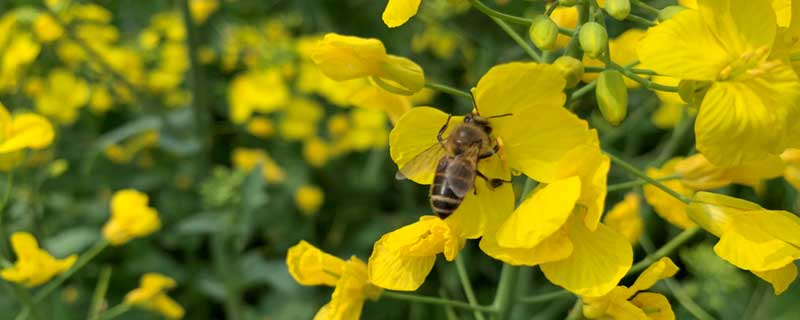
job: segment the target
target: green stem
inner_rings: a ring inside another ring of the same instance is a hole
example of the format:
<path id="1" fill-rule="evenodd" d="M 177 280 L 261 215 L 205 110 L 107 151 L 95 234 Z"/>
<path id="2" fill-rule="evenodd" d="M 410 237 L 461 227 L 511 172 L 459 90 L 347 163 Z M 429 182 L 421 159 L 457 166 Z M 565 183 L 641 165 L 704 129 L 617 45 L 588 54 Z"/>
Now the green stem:
<path id="1" fill-rule="evenodd" d="M 563 290 L 558 291 L 521 298 L 518 301 L 522 303 L 529 303 L 531 304 L 547 302 L 553 300 L 562 299 L 560 298 L 568 297 L 572 295 L 569 291 Z"/>
<path id="2" fill-rule="evenodd" d="M 507 22 L 522 25 L 530 25 L 533 21 L 529 19 L 503 13 L 490 8 L 480 1 L 478 0 L 470 0 L 470 3 L 477 9 L 487 15 L 493 18 L 500 19 Z"/>
<path id="3" fill-rule="evenodd" d="M 103 313 L 100 319 L 101 320 L 110 320 L 115 318 L 125 313 L 131 309 L 132 308 L 131 304 L 123 303 L 109 309 Z"/>
<path id="4" fill-rule="evenodd" d="M 632 0 L 631 2 L 635 5 L 644 10 L 656 15 L 660 15 L 660 10 L 645 3 L 639 0 Z"/>
<path id="5" fill-rule="evenodd" d="M 632 14 L 630 14 L 624 19 L 627 21 L 642 24 L 649 27 L 655 26 L 658 24 L 648 19 Z"/>
<path id="6" fill-rule="evenodd" d="M 230 252 L 227 248 L 226 233 L 214 235 L 211 240 L 212 259 L 218 276 L 223 282 L 226 295 L 225 294 L 224 306 L 226 318 L 233 320 L 239 320 L 243 319 L 241 302 L 240 298 L 239 283 L 233 268 L 231 264 L 234 259 L 227 254 Z"/>
<path id="7" fill-rule="evenodd" d="M 456 256 L 455 262 L 457 273 L 462 286 L 468 301 L 470 305 L 475 306 L 479 306 L 479 304 L 474 293 L 474 291 L 467 272 L 465 266 L 463 259 L 463 254 Z M 484 316 L 481 312 L 477 310 L 473 310 L 476 320 L 485 320 Z"/>
<path id="8" fill-rule="evenodd" d="M 565 319 L 566 320 L 574 320 L 581 319 L 582 317 L 582 308 L 583 304 L 582 299 L 578 298 L 573 306 Z"/>
<path id="9" fill-rule="evenodd" d="M 34 302 L 39 303 L 46 298 L 65 281 L 82 268 L 107 247 L 109 243 L 104 239 L 100 239 L 95 245 L 82 255 L 78 259 L 72 268 L 61 274 L 54 280 L 50 282 L 34 295 Z"/>
<path id="10" fill-rule="evenodd" d="M 495 317 L 492 319 L 503 320 L 507 319 L 510 314 L 515 299 L 514 295 L 516 291 L 517 279 L 520 267 L 514 266 L 504 263 L 502 269 L 493 305 L 496 311 Z"/>
<path id="11" fill-rule="evenodd" d="M 574 101 L 591 92 L 595 89 L 597 83 L 596 80 L 591 81 L 591 82 L 576 90 L 571 93 L 569 99 L 570 101 Z"/>
<path id="12" fill-rule="evenodd" d="M 452 306 L 444 305 L 446 306 L 442 306 L 444 310 L 446 316 L 448 320 L 457 320 L 458 318 L 457 314 L 456 314 L 454 309 Z M 444 287 L 440 287 L 439 290 L 439 294 L 442 299 L 449 299 L 447 292 Z M 476 311 L 475 310 L 476 314 L 480 314 L 480 313 Z"/>
<path id="13" fill-rule="evenodd" d="M 183 20 L 187 35 L 189 62 L 189 86 L 192 96 L 192 103 L 195 118 L 196 132 L 200 138 L 202 145 L 200 152 L 200 157 L 197 157 L 198 163 L 196 170 L 200 173 L 206 172 L 211 164 L 211 148 L 213 136 L 213 123 L 211 119 L 211 107 L 209 103 L 208 95 L 209 91 L 198 60 L 197 56 L 200 46 L 200 42 L 197 31 L 194 27 L 189 6 L 189 0 L 184 0 L 182 4 Z"/>
<path id="14" fill-rule="evenodd" d="M 658 73 L 652 70 L 644 69 L 630 68 L 629 70 L 633 73 L 641 75 L 658 75 Z M 604 71 L 608 69 L 603 67 L 599 67 L 587 66 L 585 67 L 584 68 L 584 72 L 587 73 L 599 73 Z"/>
<path id="15" fill-rule="evenodd" d="M 541 56 L 509 25 L 503 20 L 495 17 L 491 17 L 498 25 L 502 29 L 531 57 L 534 61 L 541 62 L 542 60 Z"/>
<path id="16" fill-rule="evenodd" d="M 636 180 L 608 185 L 607 188 L 607 192 L 610 192 L 627 189 L 643 185 L 648 183 L 647 181 L 640 179 Z M 660 182 L 674 180 L 682 178 L 682 175 L 672 175 L 670 176 L 656 178 L 655 180 Z"/>
<path id="17" fill-rule="evenodd" d="M 632 266 L 627 275 L 635 274 L 643 270 L 653 263 L 662 258 L 671 254 L 675 250 L 680 247 L 692 238 L 696 234 L 699 232 L 700 228 L 696 226 L 685 230 L 654 252 L 650 254 Z"/>
<path id="18" fill-rule="evenodd" d="M 97 320 L 102 312 L 104 306 L 105 298 L 109 283 L 111 275 L 112 269 L 110 266 L 105 266 L 101 271 L 93 296 L 89 311 L 88 320 Z"/>
<path id="19" fill-rule="evenodd" d="M 397 300 L 437 305 L 444 306 L 451 306 L 451 307 L 469 310 L 475 310 L 485 312 L 495 312 L 495 308 L 491 306 L 479 306 L 481 305 L 473 306 L 468 303 L 434 297 L 419 296 L 417 295 L 405 293 L 389 291 L 385 291 L 381 294 L 381 298 L 387 298 Z"/>
<path id="20" fill-rule="evenodd" d="M 690 203 L 690 199 L 680 194 L 656 180 L 635 167 L 631 164 L 612 154 L 606 152 L 606 154 L 611 160 L 611 161 L 630 173 L 657 187 L 662 190 L 668 194 L 685 203 L 688 204 Z"/>
<path id="21" fill-rule="evenodd" d="M 656 90 L 668 92 L 678 92 L 678 87 L 670 86 L 663 85 L 652 82 L 640 76 L 633 72 L 629 69 L 621 66 L 610 60 L 606 57 L 604 62 L 610 67 L 621 72 L 627 77 L 641 84 L 646 88 Z"/>
<path id="22" fill-rule="evenodd" d="M 473 98 L 469 92 L 458 89 L 445 85 L 428 81 L 426 81 L 425 86 L 427 88 L 438 91 L 455 96 L 457 96 L 472 100 Z"/>

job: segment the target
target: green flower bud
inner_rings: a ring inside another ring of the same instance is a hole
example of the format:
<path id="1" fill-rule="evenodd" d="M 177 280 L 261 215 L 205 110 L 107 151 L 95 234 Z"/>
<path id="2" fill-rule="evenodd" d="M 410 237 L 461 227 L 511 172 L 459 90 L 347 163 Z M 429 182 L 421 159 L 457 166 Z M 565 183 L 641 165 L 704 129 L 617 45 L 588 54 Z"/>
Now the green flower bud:
<path id="1" fill-rule="evenodd" d="M 577 4 L 577 0 L 560 0 L 558 3 L 559 6 L 570 7 L 571 7 Z"/>
<path id="2" fill-rule="evenodd" d="M 593 58 L 597 58 L 603 54 L 606 51 L 608 43 L 608 37 L 606 29 L 598 23 L 594 22 L 587 22 L 581 27 L 579 35 L 579 41 L 581 46 L 586 54 Z"/>
<path id="3" fill-rule="evenodd" d="M 624 20 L 630 13 L 631 9 L 630 0 L 607 0 L 605 6 L 605 10 L 609 15 L 618 20 Z"/>
<path id="4" fill-rule="evenodd" d="M 696 106 L 700 106 L 704 97 L 711 85 L 711 82 L 707 81 L 681 80 L 678 86 L 678 92 L 682 100 L 688 104 Z"/>
<path id="5" fill-rule="evenodd" d="M 658 18 L 659 21 L 664 21 L 669 19 L 673 17 L 677 13 L 687 9 L 687 8 L 678 5 L 674 5 L 672 6 L 668 6 L 659 11 Z"/>
<path id="6" fill-rule="evenodd" d="M 603 116 L 611 125 L 616 126 L 620 124 L 626 117 L 628 104 L 628 94 L 622 74 L 618 71 L 614 70 L 606 70 L 598 75 L 595 92 L 597 101 L 601 112 Z"/>
<path id="7" fill-rule="evenodd" d="M 529 36 L 533 43 L 539 48 L 543 50 L 551 50 L 555 48 L 555 46 L 558 34 L 558 27 L 548 16 L 540 15 L 534 18 L 529 30 Z"/>
<path id="8" fill-rule="evenodd" d="M 581 61 L 570 56 L 561 56 L 552 63 L 559 69 L 566 80 L 566 88 L 571 88 L 579 83 L 583 75 L 584 71 L 584 67 Z"/>

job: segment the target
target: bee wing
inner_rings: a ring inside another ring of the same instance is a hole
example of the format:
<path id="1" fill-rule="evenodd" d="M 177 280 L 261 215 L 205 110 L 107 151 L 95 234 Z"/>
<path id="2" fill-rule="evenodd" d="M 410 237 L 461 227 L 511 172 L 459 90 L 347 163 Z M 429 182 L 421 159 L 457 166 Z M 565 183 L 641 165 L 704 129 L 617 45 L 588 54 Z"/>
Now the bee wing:
<path id="1" fill-rule="evenodd" d="M 429 172 L 432 176 L 436 169 L 438 162 L 447 155 L 447 151 L 441 144 L 436 143 L 420 153 L 404 165 L 400 166 L 398 171 L 394 177 L 398 180 L 403 180 L 423 173 L 428 174 Z"/>

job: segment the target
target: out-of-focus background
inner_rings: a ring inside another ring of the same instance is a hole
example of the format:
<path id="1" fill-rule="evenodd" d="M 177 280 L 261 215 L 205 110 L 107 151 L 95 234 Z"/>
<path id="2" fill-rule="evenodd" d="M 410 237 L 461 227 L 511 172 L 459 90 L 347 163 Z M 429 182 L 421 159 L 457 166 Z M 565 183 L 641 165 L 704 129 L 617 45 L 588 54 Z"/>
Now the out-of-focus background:
<path id="1" fill-rule="evenodd" d="M 396 169 L 388 154 L 389 119 L 381 107 L 353 99 L 348 87 L 326 78 L 309 59 L 310 49 L 327 32 L 381 39 L 390 53 L 410 58 L 423 67 L 427 78 L 467 90 L 494 64 L 527 58 L 522 50 L 485 15 L 458 0 L 423 0 L 419 15 L 400 28 L 388 29 L 380 19 L 387 1 L 351 0 L 241 0 L 153 1 L 3 0 L 0 4 L 0 99 L 12 112 L 33 111 L 50 119 L 56 127 L 56 142 L 48 149 L 28 152 L 24 164 L 16 168 L 10 199 L 2 214 L 3 244 L 8 249 L 7 235 L 20 229 L 34 233 L 46 249 L 58 257 L 87 250 L 98 238 L 109 213 L 109 198 L 114 191 L 130 187 L 146 193 L 162 219 L 162 229 L 151 236 L 105 250 L 39 306 L 48 319 L 85 319 L 102 269 L 112 270 L 106 297 L 110 304 L 118 304 L 146 272 L 158 272 L 176 279 L 178 286 L 168 293 L 187 310 L 186 319 L 310 319 L 330 298 L 332 287 L 302 287 L 289 276 L 285 262 L 286 249 L 303 239 L 338 257 L 368 259 L 373 243 L 383 234 L 429 213 L 426 187 L 394 179 Z M 676 277 L 690 296 L 713 315 L 727 319 L 797 319 L 800 291 L 796 283 L 786 294 L 776 298 L 768 285 L 718 259 L 711 249 L 713 242 L 700 237 L 676 255 L 682 270 Z M 600 131 L 603 146 L 644 164 L 657 157 L 654 147 L 667 139 L 675 118 L 650 91 L 632 90 L 630 119 L 616 129 L 601 122 L 592 99 L 586 99 L 576 111 Z M 484 256 L 472 242 L 463 250 L 479 301 L 489 304 L 494 295 L 501 263 Z M 443 319 L 441 307 L 387 300 L 366 303 L 362 319 Z M 419 294 L 464 299 L 453 264 L 439 261 Z M 796 191 L 781 181 L 770 181 L 762 198 L 746 187 L 730 187 L 733 194 L 762 201 L 767 207 L 793 209 Z M 517 307 L 512 319 L 562 319 L 574 301 L 566 299 Z M 472 103 L 427 89 L 403 101 L 415 106 L 428 105 L 459 114 L 469 111 Z M 650 240 L 659 245 L 679 232 L 642 206 Z M 486 1 L 502 11 L 528 17 L 544 11 L 545 1 Z M 531 283 L 525 295 L 556 290 L 537 269 L 530 269 L 518 280 Z M 21 306 L 8 290 L 0 295 L 0 319 L 12 319 Z M 118 319 L 153 319 L 156 314 L 134 309 Z M 609 21 L 612 39 L 634 25 Z M 689 136 L 677 144 L 678 153 L 689 153 L 693 143 Z M 609 182 L 629 181 L 626 174 L 612 169 Z M 689 319 L 687 311 L 670 296 L 679 319 Z M 608 207 L 622 199 L 625 192 L 610 192 Z M 661 8 L 671 1 L 651 1 Z M 667 292 L 662 283 L 653 290 Z M 644 256 L 637 246 L 636 257 Z"/>

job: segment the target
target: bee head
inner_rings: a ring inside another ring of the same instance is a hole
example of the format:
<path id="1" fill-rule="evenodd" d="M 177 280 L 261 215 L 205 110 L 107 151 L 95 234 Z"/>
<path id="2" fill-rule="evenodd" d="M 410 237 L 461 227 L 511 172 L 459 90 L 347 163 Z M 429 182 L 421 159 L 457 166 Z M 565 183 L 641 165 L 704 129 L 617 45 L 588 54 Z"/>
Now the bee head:
<path id="1" fill-rule="evenodd" d="M 464 123 L 470 123 L 479 126 L 487 134 L 491 134 L 492 130 L 488 118 L 483 117 L 478 114 L 474 113 L 468 113 L 464 119 Z"/>

